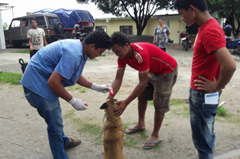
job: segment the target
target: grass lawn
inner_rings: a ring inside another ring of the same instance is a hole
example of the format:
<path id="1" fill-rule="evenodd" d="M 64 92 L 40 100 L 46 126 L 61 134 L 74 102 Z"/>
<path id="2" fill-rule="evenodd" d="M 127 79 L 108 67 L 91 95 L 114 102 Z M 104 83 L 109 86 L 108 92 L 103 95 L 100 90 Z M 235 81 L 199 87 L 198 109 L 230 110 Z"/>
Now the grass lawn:
<path id="1" fill-rule="evenodd" d="M 16 51 L 15 53 L 19 53 L 30 54 L 30 50 L 18 50 L 20 51 Z"/>
<path id="2" fill-rule="evenodd" d="M 5 83 L 16 84 L 20 84 L 20 81 L 22 77 L 22 74 L 18 73 L 3 72 L 1 73 L 0 74 L 0 83 Z"/>

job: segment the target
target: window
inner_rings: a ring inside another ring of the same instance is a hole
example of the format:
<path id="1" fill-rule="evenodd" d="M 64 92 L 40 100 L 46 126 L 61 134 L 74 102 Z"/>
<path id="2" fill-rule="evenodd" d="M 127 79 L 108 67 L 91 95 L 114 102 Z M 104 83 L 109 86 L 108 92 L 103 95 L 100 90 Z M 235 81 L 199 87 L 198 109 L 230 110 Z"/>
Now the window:
<path id="1" fill-rule="evenodd" d="M 93 27 L 94 25 L 94 23 L 92 22 L 83 22 L 83 27 L 86 27 L 84 26 L 89 27 Z"/>
<path id="2" fill-rule="evenodd" d="M 132 33 L 133 35 L 132 26 L 120 26 L 120 31 L 126 34 L 127 35 L 132 35 Z"/>
<path id="3" fill-rule="evenodd" d="M 55 17 L 49 17 L 49 21 L 50 25 L 54 25 L 57 21 L 58 23 L 58 19 Z"/>
<path id="4" fill-rule="evenodd" d="M 24 26 L 28 26 L 28 19 L 22 19 L 22 24 L 23 28 Z"/>
<path id="5" fill-rule="evenodd" d="M 36 17 L 38 25 L 45 25 L 45 22 L 44 17 Z"/>
<path id="6" fill-rule="evenodd" d="M 96 25 L 95 30 L 104 31 L 106 32 L 106 26 L 97 26 Z"/>
<path id="7" fill-rule="evenodd" d="M 18 20 L 13 20 L 11 24 L 11 28 L 20 27 L 21 23 L 19 18 Z"/>

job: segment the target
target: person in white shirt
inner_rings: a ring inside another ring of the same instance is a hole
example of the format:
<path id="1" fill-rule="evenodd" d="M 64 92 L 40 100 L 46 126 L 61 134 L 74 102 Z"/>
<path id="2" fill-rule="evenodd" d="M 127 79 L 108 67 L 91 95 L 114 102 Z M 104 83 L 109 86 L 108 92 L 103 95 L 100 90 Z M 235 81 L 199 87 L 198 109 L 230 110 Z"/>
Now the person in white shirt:
<path id="1" fill-rule="evenodd" d="M 27 35 L 28 41 L 29 39 L 30 53 L 30 58 L 32 58 L 32 56 L 36 54 L 36 52 L 48 44 L 47 43 L 45 36 L 45 33 L 43 29 L 42 28 L 38 28 L 38 24 L 36 19 L 34 18 L 33 17 L 30 21 L 32 28 L 28 30 Z"/>

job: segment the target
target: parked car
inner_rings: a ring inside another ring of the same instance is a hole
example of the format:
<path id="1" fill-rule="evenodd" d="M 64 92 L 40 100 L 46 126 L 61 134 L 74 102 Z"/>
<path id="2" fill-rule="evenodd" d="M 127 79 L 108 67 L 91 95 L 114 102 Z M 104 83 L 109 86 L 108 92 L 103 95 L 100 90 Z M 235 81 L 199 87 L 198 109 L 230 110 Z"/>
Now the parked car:
<path id="1" fill-rule="evenodd" d="M 59 39 L 64 39 L 63 32 L 63 28 L 62 24 L 59 19 L 59 18 L 56 14 L 46 13 L 43 13 L 39 14 L 34 14 L 26 16 L 16 18 L 12 19 L 9 29 L 4 31 L 5 38 L 6 44 L 12 44 L 16 47 L 20 47 L 23 43 L 28 43 L 27 32 L 31 27 L 31 26 L 30 22 L 31 18 L 36 18 L 38 23 L 38 27 L 44 29 L 46 36 L 45 36 L 48 43 L 50 43 Z"/>

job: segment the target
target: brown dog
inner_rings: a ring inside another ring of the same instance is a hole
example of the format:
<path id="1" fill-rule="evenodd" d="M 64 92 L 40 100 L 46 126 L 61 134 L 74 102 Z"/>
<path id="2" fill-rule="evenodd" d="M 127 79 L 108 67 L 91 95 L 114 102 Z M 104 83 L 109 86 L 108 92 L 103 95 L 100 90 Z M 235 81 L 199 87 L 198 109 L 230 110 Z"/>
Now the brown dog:
<path id="1" fill-rule="evenodd" d="M 118 116 L 114 116 L 113 111 L 114 109 L 118 107 L 118 105 L 114 103 L 114 102 L 118 101 L 116 99 L 112 99 L 110 100 L 109 100 L 100 107 L 100 109 L 105 109 L 106 117 L 107 118 L 104 125 L 104 149 L 104 159 L 125 159 L 123 152 L 123 148 L 124 140 L 123 142 L 124 130 L 121 118 Z"/>

